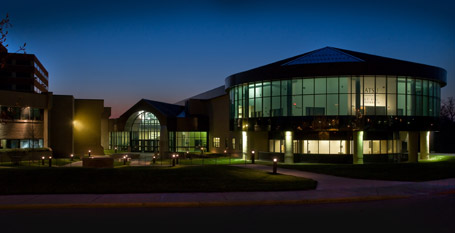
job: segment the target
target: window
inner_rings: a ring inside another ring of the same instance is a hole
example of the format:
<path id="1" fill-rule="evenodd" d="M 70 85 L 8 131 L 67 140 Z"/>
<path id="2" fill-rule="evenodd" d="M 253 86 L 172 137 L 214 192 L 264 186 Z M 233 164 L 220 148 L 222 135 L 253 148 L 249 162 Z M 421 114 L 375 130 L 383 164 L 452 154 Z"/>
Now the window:
<path id="1" fill-rule="evenodd" d="M 314 94 L 314 79 L 312 78 L 306 78 L 308 79 L 303 79 L 303 94 Z"/>
<path id="2" fill-rule="evenodd" d="M 220 146 L 220 138 L 218 137 L 214 137 L 213 140 L 213 145 L 215 148 L 219 148 Z"/>
<path id="3" fill-rule="evenodd" d="M 331 78 L 327 78 L 327 93 L 336 93 L 340 92 L 338 90 L 339 83 L 338 85 L 338 77 L 329 77 Z"/>
<path id="4" fill-rule="evenodd" d="M 236 142 L 235 138 L 232 138 L 232 149 L 233 149 L 237 148 L 236 147 L 235 148 Z"/>
<path id="5" fill-rule="evenodd" d="M 323 78 L 316 78 L 315 81 L 315 94 L 326 94 L 326 79 L 325 77 Z"/>
<path id="6" fill-rule="evenodd" d="M 280 153 L 284 153 L 284 140 L 276 140 L 270 139 L 269 142 L 269 152 Z"/>
<path id="7" fill-rule="evenodd" d="M 180 152 L 184 152 L 188 151 L 191 152 L 199 152 L 201 148 L 202 147 L 208 150 L 207 145 L 207 132 L 201 131 L 175 131 L 177 132 L 171 131 L 169 134 L 170 150 L 173 151 Z M 174 139 L 174 134 L 175 136 L 175 142 Z"/>

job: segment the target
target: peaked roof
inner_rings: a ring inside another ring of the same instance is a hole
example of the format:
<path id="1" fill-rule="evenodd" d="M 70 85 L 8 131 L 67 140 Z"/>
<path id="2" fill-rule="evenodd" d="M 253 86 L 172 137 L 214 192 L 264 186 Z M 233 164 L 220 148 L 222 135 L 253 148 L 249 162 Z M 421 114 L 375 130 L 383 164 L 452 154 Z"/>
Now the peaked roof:
<path id="1" fill-rule="evenodd" d="M 165 116 L 170 117 L 175 117 L 179 115 L 184 109 L 184 107 L 179 105 L 172 104 L 161 102 L 146 99 L 142 99 L 144 102 L 150 105 L 161 113 Z"/>
<path id="2" fill-rule="evenodd" d="M 194 99 L 205 100 L 212 99 L 226 94 L 224 85 L 218 87 L 202 93 L 186 99 L 180 101 L 174 104 L 179 105 L 185 105 L 185 101 L 190 99 Z"/>
<path id="3" fill-rule="evenodd" d="M 440 82 L 442 86 L 446 85 L 447 74 L 446 70 L 438 67 L 406 61 L 374 55 L 331 47 L 325 47 L 320 49 L 309 52 L 272 63 L 232 75 L 225 79 L 225 88 L 227 89 L 235 85 L 250 82 L 265 80 L 289 79 L 297 77 L 327 76 L 350 75 L 389 75 L 410 76 L 430 79 L 435 80 Z"/>
<path id="4" fill-rule="evenodd" d="M 320 49 L 307 53 L 304 55 L 296 59 L 289 62 L 282 64 L 285 65 L 308 64 L 319 63 L 345 62 L 363 62 L 365 61 L 361 59 L 331 47 L 326 47 L 321 49 Z"/>
<path id="5" fill-rule="evenodd" d="M 182 106 L 161 102 L 150 100 L 144 99 L 142 99 L 139 101 L 129 109 L 120 116 L 119 119 L 123 119 L 125 121 L 134 113 L 139 111 L 144 110 L 150 111 L 158 117 L 161 118 L 160 121 L 164 118 L 171 117 L 175 117 L 179 115 L 183 110 L 184 112 L 184 107 Z"/>

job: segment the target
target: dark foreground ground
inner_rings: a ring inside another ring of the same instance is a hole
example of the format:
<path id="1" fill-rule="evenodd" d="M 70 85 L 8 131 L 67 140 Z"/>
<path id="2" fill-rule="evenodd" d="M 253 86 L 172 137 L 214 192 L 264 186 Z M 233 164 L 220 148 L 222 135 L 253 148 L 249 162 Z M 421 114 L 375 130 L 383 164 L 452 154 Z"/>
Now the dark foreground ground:
<path id="1" fill-rule="evenodd" d="M 234 206 L 220 207 L 197 207 L 175 208 L 171 207 L 149 208 L 94 208 L 54 209 L 0 210 L 1 233 L 18 232 L 153 232 L 278 232 L 366 232 L 370 233 L 397 232 L 409 232 L 416 233 L 425 232 L 451 233 L 455 232 L 455 193 L 444 195 L 425 195 L 404 199 L 343 203 L 290 205 Z"/>

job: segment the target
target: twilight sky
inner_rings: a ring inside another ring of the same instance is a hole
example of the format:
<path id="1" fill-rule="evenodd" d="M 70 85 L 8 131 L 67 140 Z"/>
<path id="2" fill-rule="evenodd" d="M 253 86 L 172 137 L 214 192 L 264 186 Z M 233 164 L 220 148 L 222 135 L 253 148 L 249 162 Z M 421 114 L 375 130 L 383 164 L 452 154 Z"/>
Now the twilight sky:
<path id="1" fill-rule="evenodd" d="M 455 1 L 402 1 L 398 0 L 366 1 L 330 1 L 320 0 L 312 2 L 283 0 L 279 1 L 257 0 L 167 1 L 93 1 L 82 0 L 55 1 L 46 0 L 42 1 L 5 1 L 0 4 L 0 18 L 9 13 L 13 27 L 9 29 L 7 44 L 10 52 L 14 52 L 25 41 L 27 53 L 35 54 L 49 72 L 50 83 L 49 88 L 54 94 L 72 95 L 76 98 L 105 99 L 105 106 L 112 107 L 112 117 L 118 117 L 142 98 L 173 103 L 222 85 L 226 76 L 327 46 L 329 46 L 436 66 L 446 69 L 448 76 L 448 85 L 442 89 L 442 97 L 455 96 Z"/>

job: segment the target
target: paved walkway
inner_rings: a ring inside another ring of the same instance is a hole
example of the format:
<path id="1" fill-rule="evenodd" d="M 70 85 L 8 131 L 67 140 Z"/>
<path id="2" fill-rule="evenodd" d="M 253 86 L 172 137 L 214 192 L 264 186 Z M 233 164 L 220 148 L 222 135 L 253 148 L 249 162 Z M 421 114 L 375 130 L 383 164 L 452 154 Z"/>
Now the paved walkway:
<path id="1" fill-rule="evenodd" d="M 61 208 L 140 207 L 186 207 L 209 206 L 248 205 L 293 204 L 323 203 L 378 200 L 401 198 L 407 198 L 422 195 L 432 195 L 451 194 L 455 193 L 455 178 L 424 182 L 406 182 L 367 180 L 345 178 L 287 169 L 279 168 L 277 173 L 310 178 L 318 181 L 317 190 L 295 191 L 250 192 L 191 193 L 157 193 L 135 194 L 83 194 L 7 195 L 0 196 L 0 209 L 35 208 Z M 256 169 L 271 171 L 271 166 L 254 164 L 240 165 Z"/>

